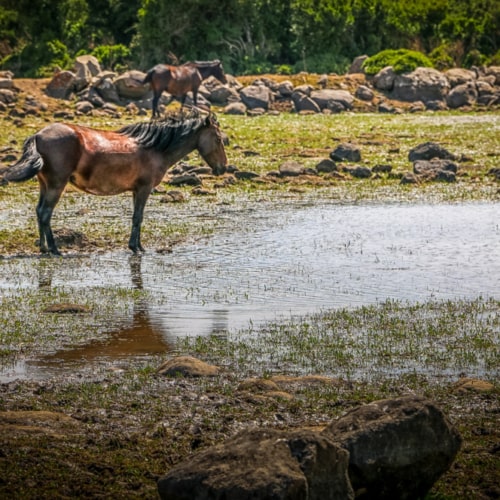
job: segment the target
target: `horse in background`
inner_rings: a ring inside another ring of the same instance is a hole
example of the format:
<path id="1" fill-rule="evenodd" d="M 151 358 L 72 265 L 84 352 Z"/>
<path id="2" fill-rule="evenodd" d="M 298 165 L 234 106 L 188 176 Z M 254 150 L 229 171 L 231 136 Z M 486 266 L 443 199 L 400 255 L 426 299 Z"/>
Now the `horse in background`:
<path id="1" fill-rule="evenodd" d="M 152 112 L 153 118 L 159 116 L 158 105 L 162 92 L 166 90 L 170 94 L 181 101 L 181 107 L 184 107 L 185 100 L 188 92 L 192 92 L 194 106 L 197 106 L 197 100 L 198 90 L 203 80 L 211 76 L 216 77 L 222 84 L 228 83 L 220 60 L 212 61 L 200 61 L 188 62 L 179 66 L 162 64 L 158 64 L 148 71 L 143 83 L 149 83 L 153 91 Z"/>
<path id="2" fill-rule="evenodd" d="M 133 205 L 132 228 L 128 246 L 135 253 L 144 250 L 141 244 L 140 234 L 144 208 L 153 188 L 161 182 L 168 168 L 196 149 L 217 176 L 225 172 L 227 161 L 219 125 L 213 113 L 202 113 L 194 107 L 188 112 L 169 113 L 164 119 L 127 125 L 116 131 L 98 130 L 73 124 L 55 123 L 47 126 L 35 134 L 27 138 L 24 144 L 22 156 L 16 163 L 5 170 L 0 178 L 0 186 L 12 182 L 23 182 L 37 175 L 40 189 L 39 200 L 36 209 L 39 231 L 41 252 L 59 255 L 51 227 L 52 213 L 68 183 L 87 193 L 97 195 L 116 195 L 129 191 L 133 193 Z"/>

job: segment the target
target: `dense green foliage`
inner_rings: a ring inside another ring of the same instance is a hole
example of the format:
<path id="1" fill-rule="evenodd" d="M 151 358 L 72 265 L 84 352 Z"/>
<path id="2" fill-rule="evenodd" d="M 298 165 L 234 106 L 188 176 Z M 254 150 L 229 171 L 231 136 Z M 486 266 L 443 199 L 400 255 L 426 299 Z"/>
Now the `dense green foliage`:
<path id="1" fill-rule="evenodd" d="M 396 73 L 400 73 L 412 71 L 418 67 L 433 67 L 433 64 L 430 59 L 420 52 L 403 49 L 395 50 L 389 49 L 380 52 L 374 56 L 370 57 L 363 63 L 363 67 L 366 74 L 373 75 L 377 73 L 386 66 L 392 66 Z"/>
<path id="2" fill-rule="evenodd" d="M 0 8 L 0 61 L 2 69 L 12 69 L 17 75 L 38 76 L 50 73 L 54 67 L 70 67 L 72 59 L 80 53 L 95 53 L 105 67 L 128 66 L 144 70 L 157 63 L 220 58 L 229 72 L 236 74 L 271 72 L 278 71 L 284 73 L 304 70 L 318 72 L 344 72 L 354 57 L 364 54 L 372 56 L 383 50 L 404 48 L 428 55 L 436 68 L 499 62 L 500 4 L 497 0 L 423 0 L 416 2 L 404 2 L 400 0 L 261 0 L 179 0 L 175 2 L 164 0 L 13 0 L 2 0 Z"/>

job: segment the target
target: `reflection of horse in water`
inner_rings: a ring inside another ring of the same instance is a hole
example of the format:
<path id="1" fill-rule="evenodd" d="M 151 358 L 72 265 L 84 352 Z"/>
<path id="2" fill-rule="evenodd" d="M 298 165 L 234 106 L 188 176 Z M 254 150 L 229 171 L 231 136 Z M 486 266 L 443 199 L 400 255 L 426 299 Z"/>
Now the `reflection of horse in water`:
<path id="1" fill-rule="evenodd" d="M 66 349 L 44 357 L 40 364 L 64 361 L 72 361 L 89 360 L 101 358 L 110 361 L 133 356 L 158 354 L 170 351 L 171 347 L 167 342 L 163 329 L 152 321 L 150 317 L 148 300 L 145 294 L 138 294 L 134 300 L 132 320 L 127 326 L 120 327 L 114 331 L 106 332 L 105 340 L 94 340 L 85 345 L 70 349 Z M 141 291 L 143 287 L 141 267 L 142 255 L 131 255 L 129 260 L 131 280 L 135 289 Z M 41 287 L 51 287 L 51 278 L 45 273 L 40 278 Z"/>
<path id="2" fill-rule="evenodd" d="M 155 317 L 151 314 L 149 299 L 146 293 L 138 293 L 134 298 L 132 318 L 124 325 L 110 331 L 104 331 L 104 340 L 93 340 L 84 345 L 72 348 L 67 348 L 35 360 L 33 364 L 41 367 L 68 362 L 88 361 L 99 359 L 110 362 L 120 359 L 125 359 L 136 356 L 146 356 L 164 353 L 172 350 L 169 340 L 168 316 Z M 130 276 L 134 290 L 143 291 L 142 253 L 129 256 Z M 210 333 L 219 335 L 226 330 L 227 322 L 227 310 L 214 310 Z M 39 269 L 39 289 L 48 289 L 52 288 L 52 276 L 55 269 L 61 268 L 43 264 Z M 163 318 L 167 318 L 165 326 Z"/>
<path id="3" fill-rule="evenodd" d="M 211 76 L 215 77 L 224 85 L 227 81 L 222 64 L 218 59 L 213 61 L 201 61 L 189 62 L 179 66 L 159 64 L 150 69 L 147 73 L 143 83 L 149 83 L 153 91 L 152 112 L 153 117 L 159 116 L 158 105 L 162 92 L 166 90 L 172 96 L 181 100 L 181 107 L 184 106 L 188 92 L 192 92 L 194 106 L 197 106 L 197 94 L 202 81 Z"/>

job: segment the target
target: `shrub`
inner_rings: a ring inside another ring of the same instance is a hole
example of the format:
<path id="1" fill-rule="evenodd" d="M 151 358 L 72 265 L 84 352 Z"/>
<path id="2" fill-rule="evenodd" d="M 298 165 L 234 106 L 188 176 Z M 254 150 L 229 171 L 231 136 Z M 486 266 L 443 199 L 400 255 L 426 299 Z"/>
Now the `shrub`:
<path id="1" fill-rule="evenodd" d="M 46 77 L 52 75 L 55 68 L 65 69 L 70 68 L 72 61 L 72 59 L 65 44 L 56 39 L 46 42 L 45 47 L 45 55 L 44 60 L 47 61 L 44 65 L 40 66 L 36 73 L 36 77 Z"/>
<path id="2" fill-rule="evenodd" d="M 382 51 L 375 55 L 365 60 L 363 64 L 363 68 L 366 74 L 373 75 L 377 73 L 386 66 L 392 66 L 394 71 L 399 74 L 412 71 L 418 67 L 434 67 L 432 61 L 426 56 L 420 52 L 404 49 L 394 50 L 391 49 Z"/>
<path id="3" fill-rule="evenodd" d="M 464 66 L 466 67 L 477 66 L 481 66 L 487 63 L 487 57 L 482 54 L 481 54 L 479 50 L 471 50 L 466 56 L 464 62 Z"/>
<path id="4" fill-rule="evenodd" d="M 434 65 L 435 68 L 441 71 L 454 67 L 455 65 L 454 59 L 449 45 L 443 44 L 434 49 L 429 55 L 429 57 Z"/>
<path id="5" fill-rule="evenodd" d="M 96 57 L 103 68 L 114 70 L 122 70 L 128 66 L 128 60 L 131 55 L 130 49 L 120 43 L 116 45 L 102 45 L 97 47 L 92 51 L 92 55 Z"/>
<path id="6" fill-rule="evenodd" d="M 281 64 L 283 65 L 276 66 L 275 69 L 275 73 L 279 75 L 291 75 L 293 71 L 293 70 L 292 66 L 285 64 Z"/>
<path id="7" fill-rule="evenodd" d="M 489 66 L 500 66 L 500 50 L 485 62 Z"/>

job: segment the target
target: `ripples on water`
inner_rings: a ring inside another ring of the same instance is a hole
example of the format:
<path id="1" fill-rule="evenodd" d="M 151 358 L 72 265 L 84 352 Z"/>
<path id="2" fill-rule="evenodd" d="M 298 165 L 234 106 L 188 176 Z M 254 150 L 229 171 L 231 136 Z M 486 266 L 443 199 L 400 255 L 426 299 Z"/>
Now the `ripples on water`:
<path id="1" fill-rule="evenodd" d="M 139 273 L 143 288 L 151 290 L 162 305 L 158 309 L 152 302 L 150 315 L 164 324 L 169 335 L 205 335 L 214 329 L 243 327 L 252 322 L 317 311 L 326 308 L 349 307 L 391 299 L 414 301 L 485 296 L 494 296 L 500 288 L 500 216 L 498 204 L 470 204 L 466 205 L 392 205 L 324 206 L 275 211 L 264 215 L 259 213 L 231 214 L 236 229 L 226 230 L 200 243 L 177 247 L 172 254 L 147 253 L 141 258 L 140 269 L 131 269 L 129 254 L 100 255 L 62 259 L 50 267 L 52 284 L 66 287 L 130 287 L 133 273 Z M 40 276 L 32 259 L 6 262 L 3 267 L 15 267 L 0 279 L 1 288 L 38 286 Z M 11 282 L 8 276 L 18 276 L 16 282 Z"/>
<path id="2" fill-rule="evenodd" d="M 200 243 L 176 247 L 171 254 L 146 253 L 139 260 L 126 253 L 55 259 L 40 265 L 40 259 L 9 259 L 1 264 L 0 290 L 9 293 L 20 287 L 37 287 L 45 280 L 53 286 L 63 286 L 67 289 L 85 287 L 140 287 L 151 292 L 151 302 L 142 306 L 148 323 L 167 340 L 178 336 L 205 335 L 258 323 L 327 309 L 371 304 L 390 299 L 419 302 L 435 299 L 452 299 L 497 296 L 500 288 L 500 221 L 499 204 L 478 204 L 458 205 L 393 205 L 317 206 L 259 212 L 229 212 L 220 215 L 232 218 L 231 230 L 224 230 Z"/>

